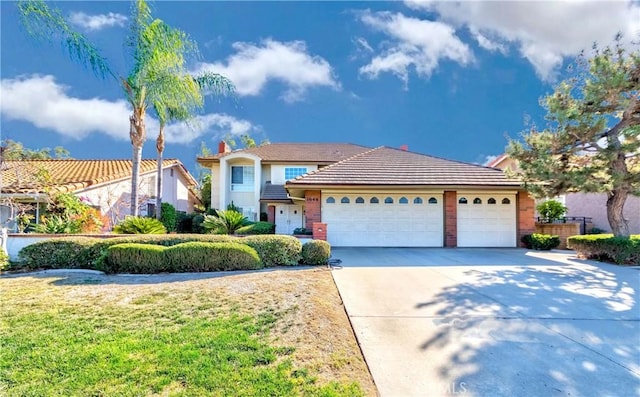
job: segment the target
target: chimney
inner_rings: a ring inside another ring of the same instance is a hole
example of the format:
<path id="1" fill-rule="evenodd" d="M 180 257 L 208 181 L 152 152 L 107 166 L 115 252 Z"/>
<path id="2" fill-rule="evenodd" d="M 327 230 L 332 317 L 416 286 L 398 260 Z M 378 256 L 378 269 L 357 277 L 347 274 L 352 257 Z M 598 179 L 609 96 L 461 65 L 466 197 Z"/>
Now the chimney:
<path id="1" fill-rule="evenodd" d="M 400 146 L 400 150 L 407 151 L 408 151 L 408 145 L 404 144 Z"/>
<path id="2" fill-rule="evenodd" d="M 224 141 L 220 141 L 218 148 L 218 153 L 220 154 L 230 152 L 231 150 L 228 144 L 223 140 Z"/>

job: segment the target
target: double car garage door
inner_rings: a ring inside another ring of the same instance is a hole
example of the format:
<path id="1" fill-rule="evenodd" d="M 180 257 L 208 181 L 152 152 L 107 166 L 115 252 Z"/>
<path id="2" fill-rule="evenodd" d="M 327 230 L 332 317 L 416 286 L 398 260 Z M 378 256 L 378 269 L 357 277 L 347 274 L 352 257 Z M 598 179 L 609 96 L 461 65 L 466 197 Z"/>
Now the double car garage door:
<path id="1" fill-rule="evenodd" d="M 409 193 L 405 194 L 345 194 L 322 192 L 322 221 L 328 225 L 328 240 L 333 246 L 388 247 L 442 247 L 444 242 L 444 210 L 442 193 L 424 194 Z M 482 195 L 474 194 L 468 195 L 458 194 L 457 210 L 458 247 L 514 247 L 516 238 L 515 195 Z"/>

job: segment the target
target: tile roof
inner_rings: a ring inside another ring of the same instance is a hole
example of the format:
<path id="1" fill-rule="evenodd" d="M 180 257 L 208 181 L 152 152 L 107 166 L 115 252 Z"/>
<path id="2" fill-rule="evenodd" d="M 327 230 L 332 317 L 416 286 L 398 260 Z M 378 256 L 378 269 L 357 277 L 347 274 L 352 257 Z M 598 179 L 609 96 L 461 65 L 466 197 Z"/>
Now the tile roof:
<path id="1" fill-rule="evenodd" d="M 449 160 L 388 147 L 378 147 L 287 182 L 286 186 L 291 187 L 310 185 L 439 185 L 510 186 L 517 187 L 521 185 L 520 181 L 507 178 L 501 170 L 478 165 Z"/>
<path id="2" fill-rule="evenodd" d="M 342 160 L 371 149 L 365 146 L 345 143 L 272 143 L 255 147 L 224 153 L 217 154 L 209 157 L 199 157 L 197 161 L 202 162 L 212 161 L 217 162 L 220 158 L 237 153 L 249 153 L 257 156 L 266 162 L 302 162 L 306 163 L 329 164 Z"/>
<path id="3" fill-rule="evenodd" d="M 98 184 L 130 178 L 132 171 L 131 160 L 81 160 L 54 159 L 50 160 L 5 160 L 2 165 L 1 173 L 2 193 L 31 193 L 42 192 L 42 187 L 44 183 L 58 192 L 73 192 Z M 180 170 L 191 184 L 196 185 L 197 183 L 178 159 L 165 159 L 163 163 L 163 168 L 178 165 Z M 141 175 L 156 170 L 157 163 L 155 159 L 142 159 L 140 166 Z"/>
<path id="4" fill-rule="evenodd" d="M 275 185 L 270 183 L 266 183 L 261 196 L 260 201 L 266 202 L 269 201 L 273 202 L 278 201 L 284 201 L 289 202 L 293 201 L 289 197 L 284 185 Z"/>

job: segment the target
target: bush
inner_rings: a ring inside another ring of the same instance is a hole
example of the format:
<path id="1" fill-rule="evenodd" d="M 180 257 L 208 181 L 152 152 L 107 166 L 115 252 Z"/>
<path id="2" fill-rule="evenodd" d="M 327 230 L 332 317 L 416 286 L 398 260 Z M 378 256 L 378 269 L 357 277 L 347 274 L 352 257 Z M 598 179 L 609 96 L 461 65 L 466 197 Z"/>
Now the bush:
<path id="1" fill-rule="evenodd" d="M 236 230 L 236 234 L 243 235 L 252 235 L 271 234 L 275 234 L 275 224 L 270 223 L 260 221 L 262 222 L 256 222 L 240 228 Z"/>
<path id="2" fill-rule="evenodd" d="M 224 211 L 219 211 L 214 215 L 206 215 L 203 224 L 203 226 L 208 233 L 223 234 L 233 234 L 240 228 L 248 224 L 247 218 L 241 213 L 232 209 Z"/>
<path id="3" fill-rule="evenodd" d="M 550 223 L 560 219 L 566 214 L 567 208 L 563 204 L 556 200 L 549 200 L 539 204 L 536 208 L 544 222 Z"/>
<path id="4" fill-rule="evenodd" d="M 550 250 L 556 248 L 560 245 L 560 240 L 559 236 L 555 235 L 550 235 L 534 233 L 535 234 L 528 234 L 523 236 L 521 240 L 525 245 L 527 249 L 544 250 Z"/>
<path id="5" fill-rule="evenodd" d="M 593 227 L 587 231 L 586 234 L 605 234 L 607 233 L 606 230 L 601 229 L 597 227 Z"/>
<path id="6" fill-rule="evenodd" d="M 293 234 L 296 235 L 312 235 L 313 233 L 313 231 L 309 229 L 302 227 L 303 228 L 298 228 L 294 229 Z"/>
<path id="7" fill-rule="evenodd" d="M 184 234 L 185 233 L 192 233 L 192 225 L 193 217 L 197 214 L 193 213 L 188 214 L 182 211 L 177 211 L 176 228 L 176 232 Z"/>
<path id="8" fill-rule="evenodd" d="M 160 221 L 164 226 L 167 232 L 174 232 L 176 229 L 177 217 L 177 213 L 175 207 L 169 203 L 161 202 L 161 217 Z"/>
<path id="9" fill-rule="evenodd" d="M 165 234 L 167 231 L 164 225 L 159 221 L 157 219 L 145 217 L 138 217 L 128 216 L 120 223 L 114 227 L 114 232 L 120 234 Z"/>
<path id="10" fill-rule="evenodd" d="M 261 259 L 264 266 L 267 267 L 279 265 L 297 265 L 301 257 L 302 245 L 298 239 L 292 236 L 276 235 L 260 235 L 258 236 L 248 236 L 240 239 L 239 241 L 255 249 Z"/>
<path id="11" fill-rule="evenodd" d="M 64 237 L 41 241 L 27 246 L 19 250 L 19 263 L 16 267 L 24 267 L 32 269 L 75 269 L 79 268 L 84 269 L 90 269 L 94 267 L 93 262 L 98 257 L 93 257 L 90 248 L 100 239 L 85 237 Z"/>
<path id="12" fill-rule="evenodd" d="M 0 249 L 0 271 L 2 271 L 8 268 L 9 264 L 9 257 L 7 253 L 2 249 Z"/>
<path id="13" fill-rule="evenodd" d="M 331 248 L 329 243 L 325 241 L 321 240 L 313 240 L 305 243 L 302 247 L 301 255 L 303 264 L 312 265 L 325 265 L 327 264 L 331 254 Z"/>
<path id="14" fill-rule="evenodd" d="M 203 225 L 205 218 L 205 216 L 201 214 L 194 214 L 193 218 L 192 219 L 192 233 L 202 234 L 205 233 L 205 229 Z"/>
<path id="15" fill-rule="evenodd" d="M 640 235 L 634 235 L 629 238 L 614 237 L 612 234 L 603 234 L 599 235 L 594 235 L 572 236 L 568 238 L 568 247 L 575 250 L 580 255 L 589 258 L 612 262 L 618 264 L 640 264 Z"/>
<path id="16" fill-rule="evenodd" d="M 108 248 L 104 266 L 105 271 L 111 273 L 119 272 L 130 273 L 191 272 L 220 271 L 229 270 L 253 270 L 261 268 L 260 260 L 256 251 L 248 246 L 239 243 L 227 242 L 208 243 L 204 242 L 189 242 L 168 247 L 156 245 L 129 243 L 117 244 Z"/>

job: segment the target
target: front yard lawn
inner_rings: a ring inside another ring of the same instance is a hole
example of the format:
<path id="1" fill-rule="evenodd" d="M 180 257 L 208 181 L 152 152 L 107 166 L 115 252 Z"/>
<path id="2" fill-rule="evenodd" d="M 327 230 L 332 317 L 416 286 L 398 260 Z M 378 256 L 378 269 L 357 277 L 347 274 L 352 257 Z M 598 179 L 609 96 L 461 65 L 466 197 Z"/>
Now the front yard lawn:
<path id="1" fill-rule="evenodd" d="M 14 275 L 0 277 L 0 295 L 2 299 L 0 330 L 0 395 L 121 396 L 159 395 L 270 396 L 306 395 L 334 396 L 373 395 L 375 390 L 355 340 L 329 272 L 323 269 L 281 270 L 240 274 L 234 273 L 219 277 L 208 275 L 103 276 L 83 273 Z"/>

